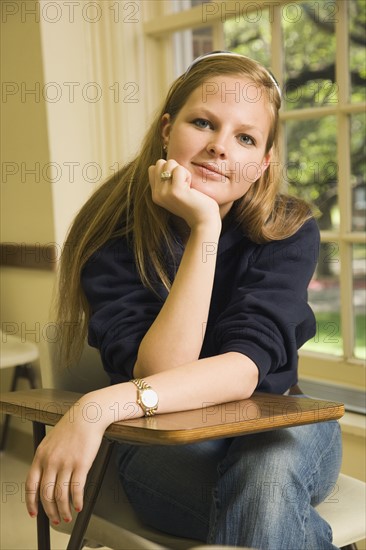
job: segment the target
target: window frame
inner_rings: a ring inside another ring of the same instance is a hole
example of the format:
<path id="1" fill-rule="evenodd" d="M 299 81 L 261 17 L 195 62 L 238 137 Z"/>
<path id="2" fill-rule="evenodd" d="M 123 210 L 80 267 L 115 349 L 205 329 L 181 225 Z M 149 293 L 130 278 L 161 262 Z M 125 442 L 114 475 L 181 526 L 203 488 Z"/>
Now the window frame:
<path id="1" fill-rule="evenodd" d="M 348 13 L 346 1 L 337 0 L 336 41 L 336 82 L 339 92 L 337 104 L 333 106 L 315 107 L 280 112 L 280 119 L 282 126 L 289 120 L 304 120 L 320 116 L 333 115 L 337 120 L 338 197 L 340 213 L 340 230 L 321 231 L 321 242 L 336 242 L 339 246 L 340 268 L 339 280 L 341 304 L 340 310 L 344 356 L 339 356 L 299 350 L 300 362 L 299 371 L 302 379 L 329 383 L 335 387 L 363 390 L 365 386 L 365 360 L 353 357 L 355 327 L 354 326 L 353 303 L 352 244 L 365 243 L 365 232 L 352 231 L 351 196 L 350 174 L 351 176 L 350 155 L 344 155 L 344 151 L 350 151 L 350 115 L 364 112 L 366 103 L 350 103 L 349 96 Z M 202 4 L 183 11 L 169 11 L 171 4 L 167 2 L 149 2 L 151 7 L 150 12 L 143 22 L 143 31 L 146 42 L 146 50 L 151 62 L 150 66 L 165 64 L 165 77 L 156 91 L 156 96 L 151 98 L 152 105 L 158 105 L 162 96 L 167 90 L 172 79 L 172 47 L 167 47 L 172 41 L 172 33 L 202 27 L 211 27 L 213 32 L 213 49 L 223 49 L 224 40 L 221 9 L 211 15 L 208 21 L 202 21 Z M 225 2 L 225 10 L 233 16 L 240 13 L 244 7 L 250 14 L 249 4 L 253 4 L 253 9 L 271 9 L 272 63 L 271 68 L 281 84 L 283 59 L 281 28 L 281 10 L 287 3 L 300 3 L 301 0 L 258 0 L 254 3 L 243 1 Z M 282 162 L 285 157 L 285 133 L 282 131 Z M 224 3 L 214 0 L 211 4 L 219 7 Z"/>

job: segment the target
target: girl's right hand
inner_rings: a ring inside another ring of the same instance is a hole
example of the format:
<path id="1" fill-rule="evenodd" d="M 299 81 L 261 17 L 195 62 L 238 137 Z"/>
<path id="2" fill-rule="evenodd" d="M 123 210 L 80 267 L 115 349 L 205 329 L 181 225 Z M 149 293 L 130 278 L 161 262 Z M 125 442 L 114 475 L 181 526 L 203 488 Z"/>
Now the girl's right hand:
<path id="1" fill-rule="evenodd" d="M 87 475 L 98 451 L 106 427 L 101 421 L 95 422 L 87 418 L 87 409 L 80 399 L 45 437 L 38 447 L 26 481 L 26 503 L 29 515 L 34 518 L 38 512 L 38 502 L 40 498 L 46 514 L 52 523 L 56 525 L 62 520 L 69 522 L 72 518 L 70 506 L 70 501 L 77 512 L 83 508 L 83 493 Z"/>
<path id="2" fill-rule="evenodd" d="M 219 207 L 215 200 L 201 192 L 191 187 L 191 175 L 189 171 L 172 159 L 167 160 L 159 159 L 155 165 L 149 167 L 149 179 L 152 191 L 152 198 L 153 202 L 164 208 L 173 214 L 184 219 L 191 229 L 197 226 L 213 223 L 221 225 L 221 221 Z M 172 178 L 168 180 L 162 180 L 160 174 L 165 171 L 172 172 Z"/>

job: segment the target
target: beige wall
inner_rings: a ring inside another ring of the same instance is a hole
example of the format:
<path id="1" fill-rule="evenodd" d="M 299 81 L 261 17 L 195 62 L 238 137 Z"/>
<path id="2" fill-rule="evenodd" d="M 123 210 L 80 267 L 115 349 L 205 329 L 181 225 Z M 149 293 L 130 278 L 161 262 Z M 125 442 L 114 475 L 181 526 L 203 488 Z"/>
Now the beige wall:
<path id="1" fill-rule="evenodd" d="M 2 160 L 3 176 L 1 186 L 1 242 L 45 245 L 54 242 L 59 252 L 74 215 L 99 183 L 114 173 L 117 165 L 126 162 L 136 150 L 145 128 L 145 104 L 143 100 L 144 44 L 140 39 L 142 22 L 140 11 L 136 21 L 129 23 L 124 10 L 114 13 L 100 1 L 100 21 L 94 24 L 95 10 L 83 11 L 83 4 L 79 3 L 71 17 L 68 6 L 61 4 L 58 13 L 51 3 L 40 1 L 38 14 L 34 13 L 35 1 L 10 1 L 4 11 L 1 24 L 2 40 L 2 77 L 7 95 L 2 106 Z M 53 320 L 48 316 L 56 272 L 2 267 L 0 271 L 1 283 L 1 328 L 39 344 L 41 363 L 46 366 L 49 360 L 47 348 L 47 325 Z M 0 371 L 1 388 L 7 389 L 10 383 L 11 369 Z M 101 97 L 95 102 L 92 94 L 101 91 Z M 40 380 L 40 371 L 37 363 L 37 373 Z"/>
<path id="2" fill-rule="evenodd" d="M 78 3 L 71 10 L 67 5 L 41 1 L 35 14 L 35 1 L 19 1 L 6 3 L 2 20 L 2 76 L 7 94 L 2 109 L 2 136 L 2 160 L 5 173 L 1 185 L 1 242 L 53 244 L 60 250 L 68 228 L 75 214 L 97 186 L 135 153 L 145 129 L 146 111 L 146 95 L 144 91 L 144 42 L 142 38 L 142 9 L 132 18 L 129 10 L 112 11 L 108 3 L 101 1 L 85 11 L 84 3 Z M 1 304 L 1 319 L 21 326 L 24 319 L 45 322 L 51 296 L 50 289 L 54 281 L 54 272 L 48 272 L 2 269 L 2 292 L 7 299 Z M 23 295 L 36 295 L 38 299 L 29 311 Z M 46 286 L 37 283 L 47 279 Z M 99 4 L 99 11 L 92 7 Z"/>
<path id="3" fill-rule="evenodd" d="M 26 22 L 22 22 L 20 17 L 9 18 L 1 25 L 2 37 L 1 43 L 2 47 L 1 61 L 3 86 L 3 101 L 1 111 L 3 128 L 1 150 L 3 175 L 1 185 L 1 241 L 20 242 L 48 242 L 54 239 L 51 184 L 43 177 L 47 174 L 46 168 L 49 162 L 49 152 L 46 113 L 46 108 L 41 91 L 44 85 L 41 49 L 40 26 L 31 18 L 27 18 Z M 26 93 L 34 89 L 37 93 Z"/>
<path id="4" fill-rule="evenodd" d="M 9 17 L 1 24 L 2 40 L 2 55 L 1 59 L 3 87 L 1 155 L 2 159 L 1 203 L 1 241 L 13 243 L 36 243 L 40 245 L 54 242 L 55 234 L 52 201 L 52 188 L 48 168 L 50 163 L 46 105 L 41 94 L 44 86 L 40 28 L 34 17 L 27 17 L 23 22 L 19 10 L 19 17 Z M 1 327 L 11 333 L 17 334 L 30 341 L 35 341 L 39 344 L 41 360 L 48 361 L 47 349 L 41 333 L 48 319 L 48 313 L 54 279 L 54 271 L 44 272 L 37 270 L 3 268 L 0 273 L 1 279 Z M 10 383 L 11 369 L 1 370 L 1 380 L 2 388 L 6 389 Z M 36 366 L 38 378 L 40 378 L 38 362 Z M 14 3 L 12 7 L 20 6 L 20 2 Z"/>

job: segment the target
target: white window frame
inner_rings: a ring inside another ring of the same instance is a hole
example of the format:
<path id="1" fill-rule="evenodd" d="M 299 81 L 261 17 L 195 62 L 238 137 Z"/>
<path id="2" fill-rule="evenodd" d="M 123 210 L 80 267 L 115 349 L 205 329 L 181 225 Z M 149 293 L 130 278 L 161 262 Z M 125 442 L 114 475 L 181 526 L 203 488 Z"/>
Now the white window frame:
<path id="1" fill-rule="evenodd" d="M 364 112 L 366 103 L 353 103 L 349 101 L 348 76 L 349 68 L 347 14 L 347 3 L 341 0 L 337 0 L 338 6 L 336 29 L 336 71 L 339 96 L 337 105 L 286 111 L 282 111 L 280 117 L 282 123 L 289 120 L 304 120 L 320 116 L 333 115 L 337 120 L 337 159 L 339 170 L 339 183 L 338 194 L 341 217 L 339 230 L 321 231 L 322 243 L 335 242 L 339 244 L 340 258 L 340 284 L 342 331 L 344 356 L 322 354 L 308 351 L 300 351 L 300 375 L 303 380 L 318 382 L 349 390 L 364 391 L 365 383 L 365 361 L 353 357 L 354 337 L 352 258 L 352 244 L 365 243 L 365 233 L 352 231 L 351 209 L 350 164 L 349 156 L 343 153 L 350 150 L 349 115 Z M 249 4 L 253 4 L 253 9 L 270 9 L 273 15 L 271 19 L 272 51 L 272 69 L 276 76 L 282 74 L 283 55 L 281 33 L 281 9 L 288 3 L 300 2 L 300 0 L 258 0 L 254 3 L 246 1 L 225 2 L 215 1 L 211 2 L 216 14 L 211 14 L 207 21 L 203 21 L 201 5 L 180 12 L 172 11 L 172 4 L 166 0 L 162 2 L 148 2 L 150 9 L 143 23 L 143 31 L 146 43 L 146 51 L 151 63 L 147 59 L 147 66 L 154 67 L 165 63 L 165 77 L 150 99 L 153 105 L 157 106 L 172 80 L 172 35 L 176 32 L 207 26 L 213 28 L 213 49 L 223 49 L 222 4 L 225 4 L 225 13 L 240 13 L 243 8 L 249 10 Z"/>

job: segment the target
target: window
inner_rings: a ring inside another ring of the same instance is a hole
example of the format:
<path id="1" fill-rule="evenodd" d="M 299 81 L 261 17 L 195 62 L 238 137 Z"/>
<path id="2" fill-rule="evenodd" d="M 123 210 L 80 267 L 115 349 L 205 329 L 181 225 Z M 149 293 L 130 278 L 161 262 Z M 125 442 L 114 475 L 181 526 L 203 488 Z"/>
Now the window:
<path id="1" fill-rule="evenodd" d="M 317 270 L 309 287 L 309 298 L 317 319 L 317 334 L 301 350 L 301 375 L 306 378 L 361 388 L 364 380 L 366 299 L 366 191 L 364 141 L 365 133 L 365 90 L 366 76 L 364 30 L 366 7 L 364 0 L 293 1 L 261 2 L 204 2 L 197 0 L 174 0 L 174 20 L 170 9 L 165 33 L 171 25 L 176 59 L 183 59 L 185 67 L 198 55 L 214 49 L 226 49 L 251 56 L 271 69 L 281 84 L 284 100 L 281 114 L 283 147 L 283 181 L 288 191 L 309 200 L 318 208 L 322 242 Z M 176 75 L 182 73 L 181 66 L 176 68 Z"/>

